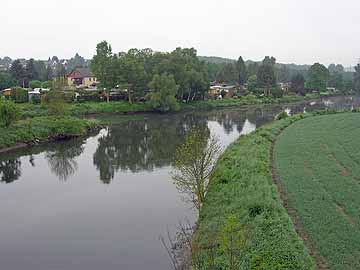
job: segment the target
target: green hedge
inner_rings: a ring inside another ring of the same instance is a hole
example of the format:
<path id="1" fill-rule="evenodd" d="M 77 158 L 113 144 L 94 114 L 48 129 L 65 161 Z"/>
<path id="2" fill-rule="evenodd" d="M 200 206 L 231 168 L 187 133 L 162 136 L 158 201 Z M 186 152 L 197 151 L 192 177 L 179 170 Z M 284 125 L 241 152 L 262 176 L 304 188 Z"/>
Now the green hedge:
<path id="1" fill-rule="evenodd" d="M 219 245 L 219 236 L 229 218 L 235 216 L 239 226 L 247 229 L 247 244 L 245 248 L 239 248 L 237 269 L 255 269 L 260 270 L 279 269 L 302 269 L 306 270 L 315 269 L 315 264 L 303 242 L 296 233 L 294 226 L 283 205 L 277 189 L 272 180 L 270 151 L 273 141 L 281 131 L 295 121 L 302 119 L 305 115 L 297 115 L 273 123 L 263 127 L 249 135 L 243 136 L 229 147 L 222 156 L 218 163 L 216 171 L 211 181 L 209 191 L 206 197 L 206 201 L 200 213 L 198 229 L 194 236 L 194 240 L 200 248 L 197 256 L 201 257 L 206 261 L 213 261 L 218 269 L 230 269 L 228 254 L 221 249 L 216 250 L 214 254 L 206 247 Z"/>

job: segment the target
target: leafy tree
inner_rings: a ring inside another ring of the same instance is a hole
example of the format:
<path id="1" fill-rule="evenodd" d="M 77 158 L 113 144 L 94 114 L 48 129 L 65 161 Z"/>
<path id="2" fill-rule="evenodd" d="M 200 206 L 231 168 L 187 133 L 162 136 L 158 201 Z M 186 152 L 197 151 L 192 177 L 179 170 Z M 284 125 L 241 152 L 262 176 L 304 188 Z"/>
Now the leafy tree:
<path id="1" fill-rule="evenodd" d="M 55 77 L 64 77 L 66 74 L 66 70 L 63 64 L 59 62 L 58 62 L 55 67 L 55 69 L 54 73 Z"/>
<path id="2" fill-rule="evenodd" d="M 127 91 L 130 104 L 133 102 L 133 95 L 137 97 L 141 96 L 144 92 L 146 87 L 146 83 L 147 75 L 145 68 L 145 60 L 141 51 L 137 49 L 130 49 L 127 53 L 123 54 L 119 57 L 121 73 L 120 80 L 127 85 Z"/>
<path id="3" fill-rule="evenodd" d="M 29 87 L 33 89 L 37 88 L 41 88 L 42 86 L 42 85 L 41 81 L 37 80 L 33 80 L 29 82 Z"/>
<path id="4" fill-rule="evenodd" d="M 30 81 L 32 80 L 36 80 L 40 77 L 39 76 L 37 72 L 35 67 L 35 63 L 34 59 L 31 58 L 31 59 L 27 61 L 25 68 L 26 84 L 25 82 L 26 87 Z"/>
<path id="5" fill-rule="evenodd" d="M 3 126 L 7 127 L 9 126 L 18 120 L 20 116 L 20 111 L 18 107 L 11 101 L 5 100 L 0 100 L 0 122 Z"/>
<path id="6" fill-rule="evenodd" d="M 238 74 L 238 82 L 240 85 L 244 85 L 246 83 L 247 79 L 247 69 L 244 61 L 242 57 L 241 56 L 238 59 L 237 63 L 236 61 L 236 67 Z"/>
<path id="7" fill-rule="evenodd" d="M 240 219 L 234 215 L 230 215 L 226 220 L 222 228 L 220 233 L 219 246 L 220 250 L 224 253 L 227 258 L 227 263 L 228 267 L 227 269 L 231 270 L 240 269 L 240 262 L 239 258 L 241 258 L 241 253 L 245 248 L 247 244 L 246 230 L 244 228 L 239 222 Z"/>
<path id="8" fill-rule="evenodd" d="M 20 61 L 21 60 L 15 60 L 12 64 L 10 69 L 10 73 L 15 80 L 17 81 L 17 85 L 19 85 L 24 86 L 26 77 L 25 69 L 24 68 Z"/>
<path id="9" fill-rule="evenodd" d="M 50 81 L 45 81 L 41 83 L 41 88 L 46 88 L 47 89 L 51 88 L 52 84 L 52 82 Z"/>
<path id="10" fill-rule="evenodd" d="M 194 127 L 186 137 L 184 144 L 178 148 L 176 152 L 175 165 L 173 173 L 173 178 L 179 192 L 184 193 L 188 199 L 195 207 L 199 212 L 203 204 L 208 190 L 209 179 L 215 168 L 216 163 L 221 151 L 221 147 L 218 138 L 212 135 L 209 138 L 209 134 L 205 130 Z"/>
<path id="11" fill-rule="evenodd" d="M 44 61 L 39 61 L 41 60 L 34 62 L 34 67 L 38 76 L 37 80 L 44 81 L 46 81 L 48 77 L 47 76 L 47 69 Z"/>
<path id="12" fill-rule="evenodd" d="M 11 92 L 11 99 L 16 103 L 25 103 L 29 101 L 28 92 L 27 90 L 19 87 L 15 87 L 17 88 L 13 88 Z"/>
<path id="13" fill-rule="evenodd" d="M 249 77 L 247 81 L 247 88 L 249 91 L 254 93 L 256 91 L 257 87 L 257 76 L 255 75 L 253 75 Z"/>
<path id="14" fill-rule="evenodd" d="M 95 75 L 100 83 L 101 86 L 107 90 L 107 100 L 109 103 L 109 93 L 112 88 L 116 86 L 116 71 L 114 67 L 114 62 L 115 60 L 112 51 L 111 45 L 105 41 L 98 43 L 96 50 L 96 54 L 93 58 L 91 62 L 91 67 L 92 71 Z"/>
<path id="15" fill-rule="evenodd" d="M 0 90 L 6 89 L 15 86 L 17 84 L 15 79 L 9 73 L 5 72 L 0 72 Z"/>
<path id="16" fill-rule="evenodd" d="M 355 65 L 355 71 L 353 76 L 354 76 L 353 80 L 354 84 L 353 82 L 354 90 L 358 93 L 360 93 L 360 65 L 359 63 L 356 67 Z"/>
<path id="17" fill-rule="evenodd" d="M 255 62 L 250 62 L 247 66 L 247 73 L 248 77 L 252 76 L 253 75 L 257 75 L 258 70 L 259 68 L 259 64 Z"/>
<path id="18" fill-rule="evenodd" d="M 174 110 L 178 110 L 178 104 L 175 96 L 179 87 L 176 83 L 173 75 L 164 74 L 160 75 L 154 75 L 153 79 L 149 84 L 149 88 L 153 91 L 148 94 L 149 101 L 152 107 L 163 112 Z"/>
<path id="19" fill-rule="evenodd" d="M 305 80 L 304 76 L 300 74 L 297 74 L 293 76 L 291 80 L 291 88 L 290 86 L 291 91 L 297 94 L 305 95 L 306 94 L 305 85 Z"/>
<path id="20" fill-rule="evenodd" d="M 272 57 L 266 56 L 264 60 L 263 59 L 263 64 L 259 67 L 257 75 L 257 86 L 264 89 L 264 94 L 268 96 L 272 95 L 271 94 L 271 89 L 275 87 L 276 85 L 276 78 L 274 70 L 275 61 L 276 61 L 274 57 Z"/>
<path id="21" fill-rule="evenodd" d="M 45 80 L 49 81 L 53 81 L 52 80 L 54 77 L 53 70 L 51 66 L 52 65 L 47 65 L 46 68 L 45 76 Z"/>
<path id="22" fill-rule="evenodd" d="M 234 63 L 227 63 L 219 73 L 217 77 L 217 80 L 221 82 L 230 83 L 234 83 L 238 82 L 240 78 L 238 68 Z"/>
<path id="23" fill-rule="evenodd" d="M 309 72 L 308 79 L 306 83 L 306 88 L 322 92 L 326 91 L 327 84 L 329 79 L 329 72 L 325 66 L 319 63 L 316 63 L 310 67 Z"/>

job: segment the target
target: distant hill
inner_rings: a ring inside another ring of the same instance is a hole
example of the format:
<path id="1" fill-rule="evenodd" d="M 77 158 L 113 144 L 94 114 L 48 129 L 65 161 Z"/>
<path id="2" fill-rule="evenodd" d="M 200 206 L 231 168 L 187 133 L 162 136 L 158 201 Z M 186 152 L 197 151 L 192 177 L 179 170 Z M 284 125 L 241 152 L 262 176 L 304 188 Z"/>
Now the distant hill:
<path id="1" fill-rule="evenodd" d="M 207 63 L 222 64 L 233 63 L 237 60 L 227 58 L 212 56 L 198 56 L 198 58 L 202 61 L 209 62 Z"/>

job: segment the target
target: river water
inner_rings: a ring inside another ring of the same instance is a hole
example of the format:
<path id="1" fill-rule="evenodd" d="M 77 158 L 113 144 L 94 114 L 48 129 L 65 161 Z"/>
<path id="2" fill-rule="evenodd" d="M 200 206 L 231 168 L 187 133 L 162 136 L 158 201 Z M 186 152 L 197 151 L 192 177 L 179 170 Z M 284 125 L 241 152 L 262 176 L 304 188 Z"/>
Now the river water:
<path id="1" fill-rule="evenodd" d="M 138 120 L 122 121 L 121 115 L 108 117 L 113 123 L 93 136 L 18 150 L 0 155 L 0 269 L 9 270 L 103 270 L 167 270 L 172 268 L 166 252 L 159 239 L 160 236 L 173 235 L 179 222 L 187 219 L 191 222 L 195 222 L 196 212 L 182 198 L 171 180 L 171 166 L 176 147 L 183 142 L 185 134 L 194 126 L 201 127 L 219 136 L 224 148 L 243 134 L 248 134 L 260 126 L 273 120 L 278 113 L 285 110 L 290 113 L 317 110 L 327 107 L 338 109 L 351 109 L 360 105 L 360 97 L 336 97 L 309 102 L 305 102 L 288 105 L 273 105 L 258 107 L 248 107 L 164 115 L 145 115 Z"/>

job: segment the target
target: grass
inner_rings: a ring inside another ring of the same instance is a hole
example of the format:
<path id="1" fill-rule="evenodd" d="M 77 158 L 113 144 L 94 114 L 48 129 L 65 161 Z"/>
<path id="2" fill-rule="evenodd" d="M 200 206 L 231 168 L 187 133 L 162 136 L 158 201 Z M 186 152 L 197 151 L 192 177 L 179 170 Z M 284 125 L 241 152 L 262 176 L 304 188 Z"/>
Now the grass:
<path id="1" fill-rule="evenodd" d="M 260 98 L 250 95 L 238 98 L 227 98 L 220 100 L 213 100 L 199 101 L 181 104 L 180 110 L 200 110 L 241 106 L 248 105 L 271 104 L 294 102 L 310 99 L 320 98 L 320 95 L 316 94 L 309 94 L 304 97 L 293 95 L 275 99 L 266 97 Z M 73 116 L 80 116 L 94 114 L 117 113 L 124 113 L 122 114 L 133 113 L 150 112 L 152 109 L 149 104 L 143 103 L 137 103 L 131 104 L 126 101 L 113 101 L 109 103 L 103 102 L 91 102 L 67 104 L 67 114 Z M 29 103 L 17 104 L 20 108 L 22 113 L 22 118 L 24 119 L 32 117 L 47 116 L 48 112 L 46 105 L 36 105 Z"/>
<path id="2" fill-rule="evenodd" d="M 325 260 L 330 269 L 343 270 L 360 269 L 360 145 L 360 113 L 343 113 L 332 115 L 324 115 L 310 118 L 300 121 L 289 127 L 280 135 L 275 146 L 276 163 L 283 188 L 287 195 L 289 206 L 295 210 L 301 226 L 306 232 L 313 246 Z"/>
<path id="3" fill-rule="evenodd" d="M 25 120 L 22 120 L 7 128 L 3 127 L 0 127 L 0 149 L 13 146 L 19 143 L 30 143 L 36 141 L 48 141 L 55 138 L 70 137 L 74 137 L 84 135 L 90 130 L 95 128 L 97 126 L 97 122 L 92 120 L 87 120 L 70 117 L 57 118 L 55 117 L 38 117 Z"/>
<path id="4" fill-rule="evenodd" d="M 209 247 L 221 244 L 221 233 L 230 217 L 235 217 L 240 227 L 246 228 L 247 242 L 245 248 L 238 247 L 237 265 L 236 269 L 255 269 L 259 270 L 278 269 L 301 269 L 308 270 L 315 269 L 315 264 L 304 244 L 295 231 L 294 226 L 283 205 L 277 189 L 272 180 L 270 150 L 273 141 L 283 128 L 300 119 L 304 116 L 300 115 L 284 119 L 263 127 L 249 135 L 241 137 L 227 149 L 218 162 L 215 174 L 213 175 L 204 205 L 200 212 L 199 225 L 193 239 L 200 247 L 199 256 L 203 257 L 206 262 L 214 261 L 217 269 L 229 269 L 229 259 L 227 253 L 220 249 L 212 253 Z"/>

